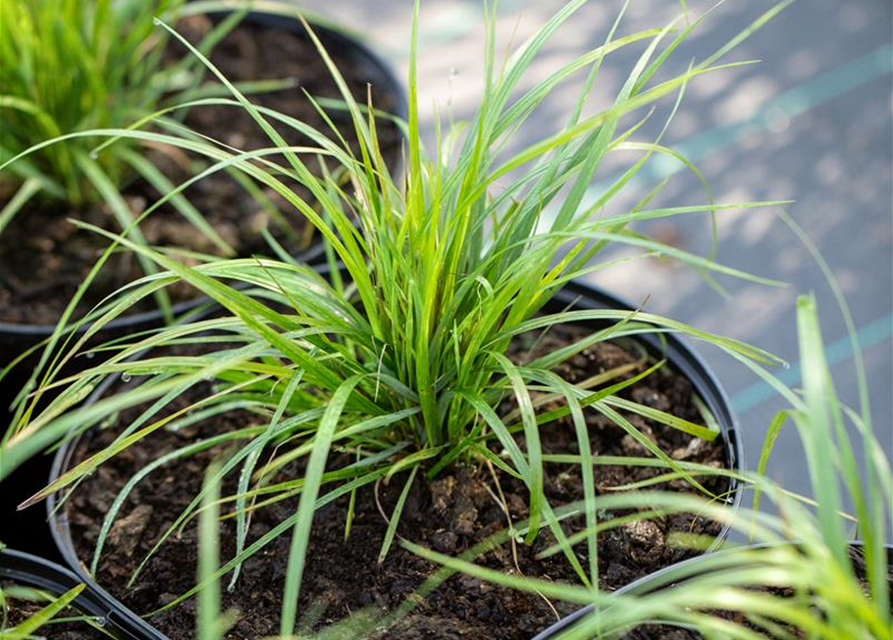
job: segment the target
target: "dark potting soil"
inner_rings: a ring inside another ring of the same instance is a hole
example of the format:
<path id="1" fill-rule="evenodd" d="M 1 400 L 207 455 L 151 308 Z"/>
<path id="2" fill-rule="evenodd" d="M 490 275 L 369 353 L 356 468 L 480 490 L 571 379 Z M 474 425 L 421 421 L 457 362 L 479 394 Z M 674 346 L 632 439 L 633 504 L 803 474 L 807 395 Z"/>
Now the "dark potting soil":
<path id="1" fill-rule="evenodd" d="M 344 542 L 347 496 L 321 509 L 315 516 L 301 592 L 300 612 L 317 614 L 315 628 L 324 626 L 371 607 L 381 615 L 403 603 L 437 567 L 394 544 L 382 565 L 376 562 L 387 526 L 371 485 L 358 491 L 349 542 Z M 132 588 L 125 585 L 138 564 L 200 488 L 205 467 L 225 450 L 211 450 L 157 469 L 133 490 L 112 528 L 99 566 L 98 581 L 133 610 L 144 614 L 170 602 L 194 585 L 197 534 L 192 524 L 164 544 Z M 408 495 L 398 529 L 400 537 L 441 552 L 456 555 L 507 527 L 502 498 L 513 522 L 527 517 L 528 494 L 522 483 L 502 472 L 465 464 L 452 467 L 428 484 L 419 473 Z M 495 586 L 462 574 L 448 579 L 393 628 L 373 636 L 379 640 L 526 639 L 573 610 L 575 606 Z M 266 420 L 243 411 L 174 432 L 155 432 L 147 442 L 130 448 L 108 461 L 76 489 L 67 507 L 77 554 L 89 565 L 103 518 L 123 484 L 148 462 L 195 439 Z M 690 555 L 668 542 L 672 532 L 717 535 L 719 525 L 694 516 L 679 515 L 627 525 L 601 533 L 598 540 L 601 587 L 612 590 Z M 291 535 L 283 535 L 245 562 L 237 590 L 224 593 L 223 607 L 239 609 L 241 615 L 227 638 L 252 639 L 277 632 Z M 578 581 L 562 554 L 541 561 L 535 556 L 555 540 L 544 530 L 532 546 L 506 543 L 476 560 L 479 564 L 502 571 L 556 581 Z M 702 422 L 689 381 L 663 368 L 625 391 L 624 396 L 692 421 Z M 673 458 L 720 467 L 728 459 L 722 444 L 705 442 L 630 414 L 629 419 Z M 639 354 L 608 343 L 593 346 L 565 363 L 558 372 L 573 383 L 622 365 L 641 362 Z M 645 450 L 617 427 L 590 410 L 587 414 L 592 452 L 599 455 L 646 456 Z M 544 490 L 554 508 L 583 498 L 580 470 L 573 465 L 548 464 Z M 195 605 L 191 600 L 152 617 L 150 621 L 175 640 L 193 637 Z M 249 544 L 294 513 L 298 498 L 291 498 L 253 513 Z M 657 469 L 598 466 L 594 470 L 598 492 L 654 476 Z M 542 428 L 542 446 L 546 453 L 578 453 L 572 425 L 561 420 Z M 88 434 L 78 447 L 76 460 L 110 443 L 132 414 L 127 414 L 112 428 Z M 384 513 L 390 514 L 406 480 L 405 472 L 380 487 L 379 500 Z M 536 346 L 537 353 L 563 345 L 587 332 L 583 329 L 560 328 Z M 224 560 L 234 554 L 234 522 L 221 522 L 221 547 Z M 513 359 L 523 361 L 533 337 L 524 337 L 514 349 Z M 331 455 L 329 469 L 353 460 L 353 453 Z M 728 488 L 725 479 L 706 480 L 707 487 L 718 493 Z M 582 530 L 582 518 L 565 520 L 567 532 Z M 184 408 L 196 395 L 179 399 L 165 411 Z M 585 544 L 575 548 L 583 566 L 587 565 Z M 230 478 L 224 489 L 234 494 L 236 478 Z M 691 487 L 675 482 L 668 487 L 687 492 Z M 293 466 L 282 477 L 301 472 Z M 501 411 L 511 411 L 508 401 Z"/>
<path id="2" fill-rule="evenodd" d="M 67 220 L 74 218 L 117 232 L 121 228 L 105 204 L 92 205 L 76 212 L 58 203 L 34 202 L 18 213 L 12 225 L 0 235 L 0 322 L 44 325 L 54 324 L 103 250 L 110 244 L 99 235 L 78 229 Z M 314 97 L 338 98 L 337 89 L 312 42 L 285 30 L 244 22 L 216 47 L 211 59 L 231 81 L 294 79 L 298 87 L 250 96 L 253 101 L 327 131 L 327 126 L 302 91 L 306 90 Z M 293 254 L 307 247 L 313 239 L 311 230 L 302 215 L 271 190 L 264 189 L 291 228 L 289 233 L 231 177 L 219 172 L 190 187 L 184 194 L 240 257 L 271 253 L 260 231 L 266 227 Z M 191 110 L 185 121 L 191 128 L 238 149 L 268 148 L 272 144 L 246 111 L 232 106 L 204 106 Z M 141 226 L 148 243 L 220 256 L 221 250 L 169 205 L 154 212 Z M 357 98 L 366 103 L 368 81 L 373 83 L 373 104 L 383 111 L 392 112 L 398 107 L 376 80 L 381 74 L 377 70 L 359 67 L 363 59 L 354 52 L 335 47 L 329 51 Z M 110 293 L 144 274 L 134 255 L 123 252 L 109 259 L 83 300 L 79 311 L 86 311 Z M 176 185 L 196 174 L 195 159 L 174 148 L 154 148 L 144 152 Z M 136 215 L 157 201 L 159 194 L 142 180 L 135 180 L 122 191 L 126 202 Z M 397 159 L 399 143 L 396 127 L 382 120 L 379 133 L 385 158 Z M 204 15 L 183 20 L 177 28 L 194 44 L 212 24 Z M 184 283 L 168 290 L 174 302 L 193 298 L 197 293 Z M 276 127 L 291 145 L 307 144 L 307 140 L 285 126 Z M 349 141 L 352 129 L 345 114 L 330 113 Z M 168 45 L 171 61 L 191 54 L 179 43 Z M 11 196 L 0 192 L 0 207 Z M 154 303 L 149 299 L 142 310 L 152 310 Z M 317 167 L 316 159 L 307 158 L 308 167 Z M 310 194 L 294 185 L 305 198 Z"/>

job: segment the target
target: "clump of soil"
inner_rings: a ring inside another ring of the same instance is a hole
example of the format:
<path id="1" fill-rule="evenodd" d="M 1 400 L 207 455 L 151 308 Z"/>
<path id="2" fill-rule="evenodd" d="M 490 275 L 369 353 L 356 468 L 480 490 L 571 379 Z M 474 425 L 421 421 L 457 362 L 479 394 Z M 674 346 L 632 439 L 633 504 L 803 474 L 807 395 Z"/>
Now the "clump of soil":
<path id="1" fill-rule="evenodd" d="M 347 496 L 316 512 L 302 586 L 300 612 L 316 612 L 316 629 L 370 608 L 381 616 L 402 604 L 437 567 L 395 544 L 384 563 L 376 562 L 387 526 L 381 511 L 390 515 L 407 476 L 403 473 L 379 488 L 380 511 L 372 485 L 358 490 L 349 542 L 344 542 Z M 97 581 L 133 610 L 144 614 L 171 602 L 195 584 L 196 531 L 193 525 L 166 541 L 133 588 L 125 586 L 137 565 L 200 488 L 204 469 L 225 451 L 207 451 L 155 470 L 129 496 L 109 537 L 98 571 Z M 521 482 L 495 468 L 462 464 L 452 467 L 428 484 L 419 473 L 409 493 L 398 529 L 400 537 L 443 553 L 459 554 L 507 527 L 507 516 L 514 522 L 527 518 L 528 493 Z M 374 637 L 380 640 L 483 638 L 498 640 L 526 640 L 576 607 L 489 584 L 458 574 L 441 585 L 405 619 Z M 163 454 L 200 438 L 268 420 L 241 410 L 174 432 L 156 432 L 149 440 L 112 458 L 77 488 L 66 506 L 78 557 L 89 565 L 102 519 L 124 483 L 140 468 Z M 677 515 L 624 526 L 601 533 L 598 540 L 601 587 L 612 590 L 690 555 L 668 541 L 674 531 L 716 536 L 719 525 L 692 515 Z M 290 538 L 284 534 L 246 562 L 236 591 L 225 592 L 223 606 L 242 612 L 228 638 L 255 638 L 277 632 Z M 537 554 L 555 541 L 545 530 L 533 545 L 505 543 L 477 559 L 478 563 L 500 571 L 558 581 L 579 581 L 563 555 L 537 560 Z M 693 421 L 701 421 L 690 384 L 678 374 L 662 369 L 624 391 L 625 396 Z M 673 458 L 726 467 L 728 455 L 720 441 L 708 443 L 649 421 L 627 416 Z M 582 380 L 620 365 L 638 363 L 630 376 L 648 366 L 636 352 L 602 342 L 573 357 L 559 372 L 570 381 Z M 590 444 L 594 455 L 648 455 L 618 427 L 587 410 Z M 548 464 L 544 491 L 554 508 L 583 498 L 580 470 L 573 465 Z M 150 621 L 174 640 L 192 638 L 195 604 L 190 601 L 155 615 Z M 296 497 L 259 510 L 252 515 L 249 544 L 295 513 Z M 659 474 L 655 469 L 597 465 L 595 470 L 598 492 Z M 542 446 L 546 453 L 578 453 L 574 431 L 568 422 L 558 421 L 542 428 Z M 88 433 L 78 446 L 76 460 L 109 444 L 134 414 L 129 412 L 110 429 Z M 578 339 L 585 329 L 559 327 L 536 347 L 537 354 Z M 234 554 L 234 520 L 221 522 L 221 547 L 224 560 Z M 164 411 L 175 411 L 209 391 L 206 387 L 174 402 Z M 512 350 L 515 361 L 526 360 L 532 339 L 525 337 Z M 354 454 L 332 453 L 328 469 L 351 462 Z M 728 489 L 727 480 L 715 478 L 704 481 L 716 493 Z M 584 528 L 580 517 L 564 521 L 569 534 Z M 575 547 L 582 566 L 587 566 L 586 544 Z M 302 471 L 294 466 L 283 471 L 283 477 L 294 477 Z M 223 490 L 235 493 L 236 478 L 229 478 Z M 689 492 L 689 485 L 675 483 L 671 488 Z"/>
<path id="2" fill-rule="evenodd" d="M 63 204 L 34 201 L 18 213 L 12 225 L 0 235 L 0 322 L 53 325 L 109 241 L 96 234 L 78 229 L 67 220 L 72 217 L 115 232 L 121 229 L 105 204 L 96 204 L 75 212 Z M 284 90 L 249 96 L 253 102 L 296 118 L 328 133 L 328 127 L 304 94 L 305 90 L 316 98 L 338 98 L 337 89 L 310 38 L 281 29 L 244 21 L 215 48 L 211 61 L 232 81 L 293 80 L 298 86 Z M 269 189 L 263 189 L 280 211 L 286 225 L 280 224 L 230 176 L 222 172 L 203 179 L 183 193 L 239 257 L 271 253 L 260 231 L 266 227 L 293 254 L 308 248 L 314 237 L 302 214 Z M 273 145 L 247 112 L 235 106 L 203 106 L 190 111 L 184 123 L 203 134 L 244 151 Z M 140 228 L 150 244 L 222 256 L 222 251 L 169 204 L 150 215 Z M 398 107 L 382 73 L 367 57 L 329 40 L 329 52 L 359 101 L 366 103 L 367 85 L 371 84 L 375 107 L 391 113 Z M 108 261 L 83 300 L 78 311 L 84 312 L 112 292 L 145 274 L 133 255 L 122 251 Z M 175 148 L 141 149 L 177 185 L 197 173 L 196 159 Z M 122 194 L 135 215 L 144 212 L 160 195 L 143 180 L 133 180 Z M 379 134 L 385 158 L 392 162 L 398 157 L 399 139 L 395 125 L 381 120 Z M 182 21 L 177 28 L 194 44 L 212 25 L 206 16 L 197 16 Z M 355 138 L 347 115 L 333 111 L 329 113 L 347 140 Z M 174 302 L 193 298 L 197 293 L 185 284 L 168 290 Z M 276 127 L 290 145 L 306 145 L 309 141 L 283 125 Z M 190 54 L 180 43 L 171 43 L 167 54 L 172 62 Z M 312 203 L 309 192 L 294 184 L 296 191 Z M 318 160 L 309 157 L 304 159 L 311 169 L 318 168 Z M 12 195 L 0 193 L 0 207 Z M 152 309 L 153 301 L 148 300 L 142 310 Z"/>

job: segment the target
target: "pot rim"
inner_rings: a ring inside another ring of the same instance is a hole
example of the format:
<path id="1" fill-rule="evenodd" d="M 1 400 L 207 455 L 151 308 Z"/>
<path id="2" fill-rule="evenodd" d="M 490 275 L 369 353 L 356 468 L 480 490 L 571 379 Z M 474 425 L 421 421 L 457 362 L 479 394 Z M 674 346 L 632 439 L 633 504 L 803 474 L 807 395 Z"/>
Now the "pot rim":
<path id="1" fill-rule="evenodd" d="M 690 381 L 695 391 L 714 416 L 719 426 L 726 452 L 728 470 L 742 470 L 744 458 L 742 443 L 738 435 L 736 419 L 726 392 L 713 372 L 683 338 L 673 333 L 659 335 L 651 334 L 638 335 L 630 339 L 643 343 L 651 352 L 659 350 L 664 353 L 670 365 Z M 89 584 L 97 584 L 83 566 L 75 551 L 68 519 L 64 509 L 57 509 L 57 494 L 48 496 L 46 503 L 51 534 L 63 559 L 80 578 Z M 562 304 L 572 301 L 581 308 L 604 308 L 632 310 L 636 308 L 618 297 L 587 282 L 571 280 L 552 298 Z M 79 434 L 60 445 L 54 457 L 49 481 L 53 482 L 70 466 L 74 452 L 83 434 Z M 591 607 L 584 607 L 537 634 L 532 640 L 544 640 L 569 626 L 588 613 Z M 727 502 L 734 511 L 739 508 L 743 495 L 737 479 L 729 478 L 730 488 Z M 89 397 L 85 403 L 95 403 L 117 381 L 118 375 L 106 379 Z M 731 526 L 726 522 L 705 553 L 713 552 L 727 539 Z M 325 277 L 330 272 L 327 264 L 316 267 L 318 273 Z M 677 565 L 671 565 L 651 574 L 667 571 Z"/>
<path id="2" fill-rule="evenodd" d="M 665 567 L 640 578 L 616 590 L 613 595 L 627 595 L 631 594 L 642 595 L 658 591 L 673 584 L 661 584 L 665 581 L 670 582 L 670 575 L 682 569 L 690 567 L 704 561 L 704 554 L 702 554 Z M 554 640 L 563 632 L 568 630 L 580 620 L 594 611 L 594 605 L 587 605 L 562 619 L 535 636 L 530 640 Z M 790 545 L 796 545 L 797 541 L 778 541 L 743 545 L 714 552 L 718 554 L 732 554 L 747 549 L 756 549 Z M 889 567 L 893 567 L 893 544 L 883 544 L 887 551 Z M 861 548 L 865 543 L 861 540 L 852 540 L 847 544 L 852 548 Z M 658 584 L 652 585 L 655 580 Z"/>
<path id="3" fill-rule="evenodd" d="M 384 80 L 381 90 L 392 95 L 395 104 L 394 115 L 405 120 L 408 112 L 408 103 L 405 89 L 389 64 L 366 44 L 346 31 L 336 29 L 334 21 L 315 22 L 312 16 L 307 16 L 311 26 L 324 42 L 335 43 L 352 49 L 376 69 Z M 278 13 L 268 13 L 259 8 L 244 15 L 243 21 L 263 26 L 283 28 L 300 37 L 308 37 L 304 28 L 297 19 Z M 150 325 L 163 325 L 163 314 L 161 310 L 155 309 L 125 315 L 117 318 L 106 325 L 102 332 L 115 332 Z M 0 338 L 16 338 L 41 339 L 50 337 L 56 329 L 56 324 L 33 324 L 0 322 Z M 318 264 L 325 259 L 324 242 L 317 240 L 306 249 L 295 254 L 292 258 L 301 263 Z M 173 316 L 180 316 L 212 302 L 206 295 L 200 295 L 195 298 L 179 302 L 171 307 Z M 83 333 L 88 325 L 84 324 L 76 330 L 77 335 Z M 399 171 L 401 160 L 394 162 L 393 171 Z M 227 11 L 217 11 L 215 15 L 231 13 Z"/>

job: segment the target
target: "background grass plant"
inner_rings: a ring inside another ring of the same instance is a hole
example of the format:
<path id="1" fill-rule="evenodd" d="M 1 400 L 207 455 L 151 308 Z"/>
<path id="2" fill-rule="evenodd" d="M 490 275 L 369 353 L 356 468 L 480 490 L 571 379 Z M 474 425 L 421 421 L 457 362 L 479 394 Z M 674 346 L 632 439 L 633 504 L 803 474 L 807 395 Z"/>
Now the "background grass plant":
<path id="1" fill-rule="evenodd" d="M 701 489 L 693 471 L 660 451 L 622 415 L 631 412 L 708 440 L 716 437 L 715 421 L 695 424 L 615 396 L 628 385 L 618 373 L 575 385 L 560 379 L 554 367 L 595 342 L 647 332 L 676 331 L 716 346 L 745 361 L 769 364 L 777 360 L 760 349 L 644 312 L 572 309 L 543 314 L 544 306 L 567 281 L 616 264 L 597 260 L 607 243 L 629 244 L 640 256 L 667 255 L 703 272 L 709 280 L 724 275 L 777 284 L 645 237 L 629 227 L 637 221 L 693 214 L 709 216 L 778 202 L 717 204 L 707 191 L 703 205 L 648 208 L 659 187 L 628 210 L 612 210 L 613 199 L 655 154 L 679 156 L 656 140 L 632 143 L 651 106 L 671 101 L 663 131 L 669 126 L 687 87 L 701 75 L 748 63 L 719 61 L 790 2 L 780 3 L 707 59 L 691 62 L 683 73 L 663 79 L 664 64 L 704 20 L 680 18 L 662 27 L 621 36 L 623 9 L 603 43 L 524 92 L 518 87 L 541 48 L 585 1 L 573 0 L 501 64 L 497 59 L 492 4 L 485 4 L 487 74 L 480 109 L 461 134 L 438 136 L 435 149 L 427 155 L 418 134 L 417 3 L 412 38 L 405 172 L 392 178 L 379 148 L 375 105 L 356 103 L 324 48 L 309 30 L 339 87 L 359 144 L 355 152 L 334 127 L 320 132 L 291 117 L 253 105 L 201 52 L 162 22 L 233 95 L 200 101 L 206 105 L 237 105 L 246 109 L 270 138 L 271 148 L 242 153 L 180 131 L 109 129 L 74 134 L 67 139 L 109 136 L 108 150 L 128 139 L 166 144 L 206 156 L 212 164 L 201 174 L 170 191 L 144 214 L 178 196 L 192 182 L 217 171 L 234 169 L 282 196 L 320 232 L 330 246 L 329 281 L 304 265 L 266 259 L 212 260 L 190 267 L 127 236 L 82 224 L 156 265 L 158 271 L 116 294 L 92 312 L 84 336 L 62 338 L 40 372 L 41 389 L 22 399 L 4 442 L 0 478 L 8 476 L 22 461 L 64 438 L 105 422 L 126 408 L 145 407 L 109 447 L 81 462 L 26 504 L 70 487 L 111 457 L 160 430 L 245 407 L 258 415 L 258 428 L 219 436 L 239 443 L 208 484 L 237 473 L 238 493 L 225 499 L 237 524 L 236 553 L 201 584 L 229 575 L 235 587 L 242 563 L 274 538 L 291 532 L 292 542 L 283 600 L 282 635 L 294 633 L 308 538 L 316 508 L 402 473 L 408 483 L 421 469 L 429 480 L 451 462 L 493 463 L 524 481 L 530 493 L 529 543 L 545 528 L 552 532 L 588 594 L 597 582 L 597 563 L 582 568 L 543 489 L 543 461 L 538 432 L 552 421 L 569 414 L 579 434 L 589 525 L 597 526 L 596 502 L 583 411 L 598 411 L 642 443 L 662 465 Z M 106 347 L 107 361 L 65 378 L 64 364 L 88 350 L 89 338 L 141 300 L 183 280 L 221 304 L 223 315 L 141 335 Z M 506 154 L 516 130 L 557 84 L 574 80 L 578 72 L 588 72 L 572 114 L 561 130 L 522 150 Z M 521 366 L 505 356 L 510 343 L 521 335 L 565 323 L 611 322 L 573 345 Z M 584 105 L 607 55 L 634 45 L 641 53 L 610 108 L 584 118 Z M 583 196 L 606 155 L 633 148 L 642 154 L 595 204 L 584 204 Z M 297 513 L 249 545 L 247 531 L 250 509 L 298 495 Z M 205 381 L 214 391 L 188 407 L 160 419 L 160 408 Z M 76 405 L 106 379 L 119 374 L 137 381 L 87 406 Z M 199 513 L 208 489 L 197 495 L 157 545 Z M 296 128 L 312 142 L 304 147 L 288 147 L 272 123 Z M 171 355 L 151 350 L 169 345 L 201 346 L 200 355 Z M 330 469 L 332 451 L 352 453 L 355 463 Z M 307 464 L 300 478 L 282 474 L 285 465 L 299 459 Z M 506 417 L 496 411 L 505 398 L 513 398 L 518 410 Z M 561 400 L 563 407 L 545 410 L 538 393 Z M 313 204 L 294 191 L 293 182 L 309 190 Z M 324 157 L 327 167 L 320 178 L 310 170 Z M 659 370 L 660 361 L 632 381 Z M 389 517 L 396 532 L 400 508 Z M 261 455 L 274 451 L 272 459 L 261 466 Z M 208 441 L 176 453 L 186 456 Z M 595 532 L 586 537 L 594 556 Z"/>
<path id="2" fill-rule="evenodd" d="M 176 22 L 186 0 L 154 0 L 147 2 L 52 0 L 7 0 L 0 6 L 0 113 L 3 119 L 0 137 L 0 233 L 7 229 L 17 215 L 38 199 L 48 208 L 60 207 L 75 218 L 83 208 L 101 201 L 112 215 L 108 228 L 129 229 L 131 238 L 143 245 L 147 244 L 138 226 L 133 225 L 135 214 L 121 193 L 123 188 L 137 177 L 163 192 L 174 188 L 170 180 L 137 152 L 141 141 L 129 140 L 102 154 L 94 153 L 100 137 L 76 137 L 48 148 L 41 144 L 73 132 L 125 127 L 154 113 L 169 101 L 180 102 L 196 94 L 214 93 L 213 87 L 203 86 L 203 68 L 191 57 L 177 64 L 168 64 L 163 57 L 168 36 L 154 27 L 153 19 L 159 15 Z M 181 193 L 171 199 L 171 206 L 227 256 L 235 251 Z M 212 29 L 198 46 L 207 52 L 239 22 L 246 11 L 242 7 Z M 171 317 L 169 297 L 162 290 L 155 300 L 167 317 Z M 150 260 L 137 256 L 144 273 L 154 273 L 157 269 Z"/>
<path id="3" fill-rule="evenodd" d="M 176 187 L 167 172 L 146 158 L 148 152 L 171 155 L 170 161 L 182 167 L 184 156 L 180 151 L 147 139 L 129 138 L 105 149 L 101 144 L 102 132 L 151 122 L 154 129 L 178 128 L 190 105 L 226 93 L 218 83 L 210 81 L 203 65 L 191 55 L 176 61 L 171 55 L 169 34 L 153 25 L 157 17 L 175 24 L 181 19 L 212 12 L 218 15 L 196 46 L 207 55 L 256 7 L 275 10 L 277 3 L 177 0 L 76 2 L 69 0 L 9 0 L 0 10 L 0 111 L 4 124 L 0 131 L 0 233 L 7 232 L 18 214 L 79 216 L 90 208 L 108 211 L 109 221 L 101 226 L 118 231 L 126 229 L 134 241 L 146 245 L 126 190 L 134 182 L 142 183 L 163 194 Z M 236 250 L 181 192 L 169 199 L 170 209 L 184 218 L 220 256 L 235 256 Z M 300 247 L 302 240 L 263 193 L 236 171 L 230 173 L 245 189 L 247 197 L 256 199 L 274 224 Z M 245 93 L 270 92 L 294 87 L 294 79 L 272 79 L 239 83 Z M 155 302 L 170 320 L 172 316 L 167 291 L 158 291 Z M 136 256 L 145 274 L 158 270 L 152 261 Z M 200 171 L 202 163 L 189 158 L 188 172 Z"/>
<path id="4" fill-rule="evenodd" d="M 0 133 L 0 162 L 4 162 L 40 143 L 73 132 L 124 127 L 156 112 L 164 103 L 215 90 L 202 84 L 203 68 L 191 57 L 172 65 L 163 60 L 167 35 L 153 26 L 156 15 L 175 22 L 182 11 L 184 0 L 154 0 L 150 2 L 75 2 L 67 0 L 8 1 L 0 9 L 0 103 L 5 124 Z M 104 154 L 91 153 L 100 140 L 97 136 L 72 139 L 65 144 L 44 147 L 5 168 L 0 184 L 10 196 L 0 215 L 1 232 L 24 205 L 37 195 L 70 205 L 72 210 L 103 198 L 125 229 L 132 220 L 132 213 L 123 210 L 115 195 L 132 175 L 140 175 L 164 190 L 171 187 L 154 167 L 147 167 L 133 151 L 134 141 L 125 141 Z M 207 53 L 244 15 L 238 11 L 215 27 L 198 46 Z M 204 223 L 180 196 L 173 203 L 199 227 Z M 222 241 L 212 229 L 204 228 L 211 238 Z"/>

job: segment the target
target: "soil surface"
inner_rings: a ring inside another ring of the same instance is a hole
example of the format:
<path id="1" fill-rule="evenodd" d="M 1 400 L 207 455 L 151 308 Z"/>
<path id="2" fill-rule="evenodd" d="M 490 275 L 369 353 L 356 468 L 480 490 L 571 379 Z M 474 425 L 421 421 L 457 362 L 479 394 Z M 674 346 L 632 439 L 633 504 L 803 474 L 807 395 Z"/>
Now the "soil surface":
<path id="1" fill-rule="evenodd" d="M 301 592 L 300 612 L 314 615 L 316 629 L 370 608 L 379 616 L 403 603 L 437 567 L 394 544 L 383 564 L 376 562 L 387 526 L 371 485 L 358 491 L 349 541 L 344 543 L 347 496 L 316 513 Z M 147 613 L 172 601 L 195 584 L 196 532 L 192 525 L 167 541 L 132 588 L 125 586 L 134 569 L 199 489 L 205 467 L 224 450 L 210 450 L 154 471 L 131 493 L 111 530 L 98 571 L 98 581 L 136 612 Z M 445 554 L 457 554 L 507 527 L 505 507 L 513 522 L 527 517 L 528 494 L 522 483 L 506 474 L 483 467 L 456 465 L 427 484 L 420 473 L 411 488 L 398 529 L 399 536 Z M 460 574 L 446 581 L 394 627 L 375 636 L 380 640 L 449 640 L 455 638 L 526 640 L 575 607 L 491 585 Z M 76 548 L 84 564 L 89 564 L 102 520 L 120 487 L 139 469 L 162 454 L 202 437 L 266 420 L 243 411 L 174 432 L 156 432 L 151 439 L 112 458 L 79 486 L 67 504 Z M 693 516 L 680 516 L 644 521 L 604 532 L 598 539 L 601 586 L 611 590 L 690 555 L 667 543 L 672 531 L 716 535 L 719 525 Z M 237 590 L 224 593 L 224 606 L 242 612 L 228 639 L 256 638 L 277 632 L 290 535 L 283 535 L 245 562 Z M 476 560 L 488 568 L 558 581 L 579 581 L 562 554 L 541 561 L 534 556 L 555 540 L 544 531 L 532 546 L 506 543 Z M 623 392 L 625 396 L 700 423 L 691 386 L 684 378 L 662 369 Z M 708 443 L 651 422 L 628 416 L 646 434 L 675 459 L 725 467 L 727 454 L 720 442 Z M 580 381 L 623 364 L 641 363 L 640 355 L 611 343 L 599 344 L 572 358 L 559 372 L 570 381 Z M 586 412 L 593 454 L 646 456 L 641 446 L 593 411 Z M 553 508 L 583 498 L 580 470 L 572 465 L 548 464 L 545 489 Z M 152 621 L 174 640 L 191 639 L 194 626 L 194 600 L 153 616 Z M 254 541 L 295 512 L 296 497 L 254 512 L 248 541 Z M 546 453 L 577 453 L 573 426 L 561 420 L 541 429 L 543 447 Z M 596 466 L 598 492 L 655 475 L 655 469 Z M 79 445 L 77 459 L 108 444 L 130 417 L 128 413 L 112 428 L 90 434 Z M 406 479 L 405 472 L 380 487 L 379 498 L 383 512 L 390 514 Z M 536 354 L 577 339 L 584 329 L 560 328 L 536 346 Z M 231 557 L 234 551 L 233 520 L 223 520 L 221 528 L 223 558 Z M 515 361 L 525 361 L 533 337 L 523 337 L 513 351 Z M 327 467 L 334 468 L 355 458 L 334 452 Z M 181 398 L 166 410 L 181 408 L 209 389 L 197 389 L 193 398 Z M 717 477 L 707 483 L 715 493 L 727 489 L 726 481 Z M 583 529 L 582 518 L 564 521 L 568 532 Z M 587 566 L 585 544 L 575 548 L 582 565 Z M 230 478 L 224 489 L 234 493 L 236 478 Z M 301 472 L 299 467 L 284 470 L 284 478 Z M 687 491 L 690 486 L 676 483 L 671 488 Z M 500 409 L 511 411 L 511 402 Z"/>
<path id="2" fill-rule="evenodd" d="M 109 241 L 98 235 L 78 229 L 67 220 L 73 217 L 116 232 L 120 227 L 106 205 L 96 204 L 75 212 L 61 204 L 36 201 L 18 213 L 12 225 L 0 235 L 0 322 L 53 325 Z M 212 61 L 232 81 L 291 79 L 298 84 L 293 88 L 250 96 L 254 102 L 289 115 L 325 131 L 330 130 L 303 93 L 306 89 L 313 97 L 338 97 L 337 89 L 312 42 L 287 30 L 244 22 L 213 50 Z M 187 189 L 185 196 L 239 256 L 271 253 L 260 231 L 267 227 L 292 254 L 307 248 L 314 239 L 304 217 L 272 191 L 264 189 L 284 218 L 280 224 L 229 175 L 220 172 Z M 184 122 L 193 129 L 236 148 L 253 149 L 272 146 L 270 141 L 248 114 L 236 106 L 203 106 L 190 111 Z M 149 244 L 176 247 L 195 252 L 220 255 L 224 252 L 169 205 L 154 212 L 141 226 Z M 331 45 L 329 51 L 357 98 L 366 103 L 367 83 L 372 83 L 373 101 L 377 109 L 393 113 L 398 97 L 387 93 L 382 74 L 368 59 L 341 46 Z M 123 252 L 110 259 L 85 296 L 79 311 L 85 311 L 114 291 L 144 274 L 133 256 Z M 155 147 L 142 152 L 177 185 L 195 174 L 200 159 L 187 157 L 181 150 Z M 124 199 L 136 215 L 142 212 L 160 195 L 143 180 L 133 180 L 123 190 Z M 396 161 L 399 145 L 396 127 L 382 120 L 379 133 L 385 157 Z M 178 29 L 194 44 L 212 24 L 205 16 L 198 16 L 181 22 Z M 168 289 L 174 302 L 189 299 L 197 294 L 185 284 Z M 347 140 L 353 138 L 347 116 L 340 112 L 330 113 Z M 306 144 L 308 140 L 281 125 L 277 128 L 290 145 Z M 190 54 L 181 44 L 168 45 L 171 62 Z M 142 310 L 153 309 L 153 300 L 147 300 Z M 0 193 L 0 206 L 12 195 Z M 318 167 L 316 159 L 308 158 L 308 167 Z M 294 186 L 304 198 L 310 195 L 300 187 Z"/>

